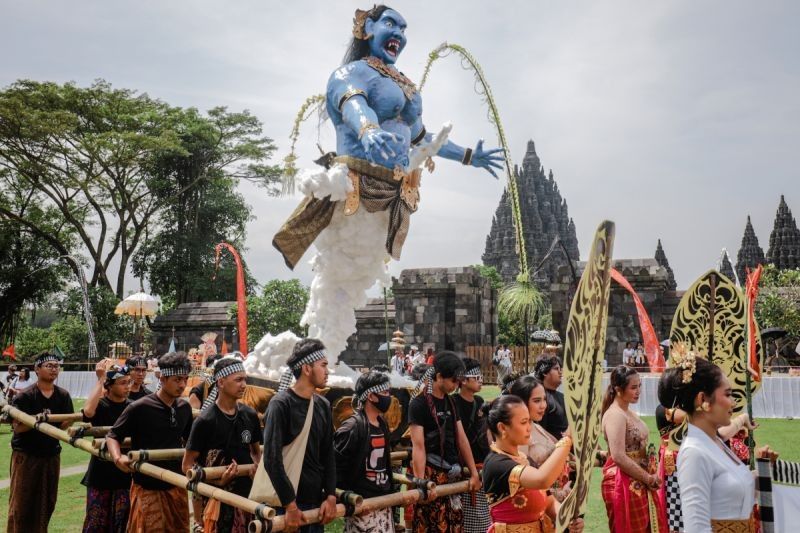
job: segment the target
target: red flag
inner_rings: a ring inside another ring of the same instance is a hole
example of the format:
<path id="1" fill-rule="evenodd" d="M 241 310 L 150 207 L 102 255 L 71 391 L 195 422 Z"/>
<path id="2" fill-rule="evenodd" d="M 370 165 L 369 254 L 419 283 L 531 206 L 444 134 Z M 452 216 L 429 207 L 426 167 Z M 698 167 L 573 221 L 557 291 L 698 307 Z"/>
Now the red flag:
<path id="1" fill-rule="evenodd" d="M 4 357 L 8 357 L 12 360 L 16 361 L 15 349 L 15 345 L 12 343 L 2 352 L 2 356 Z"/>
<path id="2" fill-rule="evenodd" d="M 760 263 L 754 271 L 747 270 L 745 293 L 747 304 L 747 335 L 748 357 L 748 369 L 751 373 L 754 380 L 761 381 L 761 372 L 757 347 L 756 327 L 755 316 L 755 308 L 758 291 L 758 284 L 763 271 L 763 267 Z"/>
<path id="3" fill-rule="evenodd" d="M 662 351 L 654 329 L 645 308 L 636 292 L 624 276 L 614 268 L 610 268 L 610 273 L 612 278 L 630 293 L 636 306 L 639 323 L 649 367 L 652 372 L 663 372 L 666 366 Z"/>
<path id="4" fill-rule="evenodd" d="M 237 269 L 236 281 L 237 303 L 237 311 L 239 342 L 239 349 L 246 358 L 248 353 L 247 338 L 247 311 L 245 281 L 243 270 L 243 266 L 239 255 L 235 248 L 228 243 L 223 242 L 216 244 L 215 251 L 216 254 L 214 280 L 219 267 L 220 255 L 224 246 L 233 256 Z"/>

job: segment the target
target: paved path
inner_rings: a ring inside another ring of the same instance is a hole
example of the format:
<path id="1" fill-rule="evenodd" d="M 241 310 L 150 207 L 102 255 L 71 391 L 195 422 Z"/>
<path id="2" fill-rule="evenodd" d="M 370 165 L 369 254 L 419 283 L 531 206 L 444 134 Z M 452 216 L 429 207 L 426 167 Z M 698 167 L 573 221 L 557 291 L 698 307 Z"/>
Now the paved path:
<path id="1" fill-rule="evenodd" d="M 65 477 L 84 473 L 88 468 L 88 463 L 76 465 L 60 469 L 60 477 Z M 10 479 L 0 480 L 0 490 L 8 488 L 10 485 Z"/>

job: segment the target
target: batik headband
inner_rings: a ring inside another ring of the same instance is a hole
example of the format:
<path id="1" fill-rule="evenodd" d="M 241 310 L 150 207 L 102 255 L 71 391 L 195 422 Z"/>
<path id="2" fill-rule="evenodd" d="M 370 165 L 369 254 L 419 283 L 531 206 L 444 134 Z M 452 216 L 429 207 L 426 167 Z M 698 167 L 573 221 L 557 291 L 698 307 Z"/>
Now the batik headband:
<path id="1" fill-rule="evenodd" d="M 110 385 L 116 380 L 128 376 L 130 371 L 129 367 L 125 366 L 113 365 L 106 370 L 105 383 L 106 385 Z"/>
<path id="2" fill-rule="evenodd" d="M 35 361 L 35 366 L 38 367 L 47 362 L 53 361 L 60 363 L 62 359 L 54 354 L 46 353 L 39 356 Z"/>
<path id="3" fill-rule="evenodd" d="M 326 356 L 325 350 L 318 350 L 303 357 L 303 358 L 289 366 L 289 368 L 285 371 L 280 380 L 279 385 L 278 392 L 288 389 L 291 384 L 293 375 L 293 371 L 298 369 L 307 364 L 312 364 L 317 361 L 324 359 Z"/>
<path id="4" fill-rule="evenodd" d="M 183 365 L 179 366 L 159 368 L 162 377 L 181 376 L 188 376 L 191 371 L 191 367 L 187 365 Z"/>
<path id="5" fill-rule="evenodd" d="M 389 381 L 369 388 L 360 395 L 356 400 L 354 407 L 356 409 L 361 409 L 370 394 L 373 393 L 377 394 L 391 389 Z"/>

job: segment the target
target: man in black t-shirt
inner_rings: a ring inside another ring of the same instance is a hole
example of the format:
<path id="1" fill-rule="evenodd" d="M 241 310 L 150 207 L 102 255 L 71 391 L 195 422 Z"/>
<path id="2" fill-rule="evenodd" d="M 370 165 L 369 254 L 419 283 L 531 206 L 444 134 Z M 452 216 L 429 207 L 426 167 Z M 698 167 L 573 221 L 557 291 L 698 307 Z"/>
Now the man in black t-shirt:
<path id="1" fill-rule="evenodd" d="M 121 471 L 108 461 L 92 456 L 86 473 L 81 483 L 87 487 L 86 513 L 84 523 L 84 531 L 92 531 L 125 532 L 129 513 L 131 476 Z M 128 398 L 132 379 L 127 366 L 117 366 L 111 359 L 105 359 L 97 363 L 95 370 L 98 380 L 83 408 L 84 421 L 89 422 L 94 426 L 113 426 L 124 410 L 131 402 Z"/>
<path id="2" fill-rule="evenodd" d="M 217 392 L 215 403 L 201 413 L 193 425 L 182 463 L 182 471 L 187 472 L 198 464 L 206 467 L 229 465 L 219 483 L 225 489 L 247 498 L 252 485 L 251 477 L 255 472 L 255 467 L 261 459 L 261 429 L 257 414 L 253 408 L 236 402 L 243 397 L 247 386 L 245 369 L 238 358 L 231 357 L 220 360 L 215 366 L 213 376 Z M 210 518 L 214 513 L 201 513 L 202 519 L 196 515 L 195 522 L 202 522 L 204 533 L 228 532 L 245 533 L 253 516 L 233 507 L 209 499 L 208 505 L 220 505 L 216 519 Z M 252 465 L 250 475 L 236 477 L 237 465 Z"/>
<path id="3" fill-rule="evenodd" d="M 483 381 L 480 362 L 470 358 L 464 358 L 465 372 L 459 388 L 459 393 L 452 396 L 459 417 L 470 445 L 471 450 L 476 466 L 480 469 L 489 449 L 489 442 L 483 409 L 484 399 L 476 394 L 482 389 Z M 484 491 L 482 489 L 474 493 L 466 493 L 461 495 L 461 501 L 464 514 L 464 533 L 485 533 L 491 524 L 488 505 Z"/>
<path id="4" fill-rule="evenodd" d="M 292 531 L 299 529 L 300 533 L 323 533 L 323 526 L 335 518 L 336 504 L 336 474 L 333 442 L 333 426 L 330 405 L 325 398 L 315 393 L 316 389 L 326 386 L 328 375 L 328 362 L 324 345 L 317 339 L 302 339 L 295 346 L 292 354 L 287 361 L 288 369 L 281 379 L 278 394 L 270 400 L 266 412 L 263 463 L 282 507 L 277 511 L 286 515 L 287 530 Z M 283 465 L 283 448 L 293 442 L 302 432 L 309 409 L 313 409 L 309 432 L 299 480 L 295 488 L 287 473 L 294 465 Z M 320 524 L 302 526 L 302 510 L 320 508 Z M 296 384 L 290 388 L 292 375 L 297 379 Z"/>
<path id="5" fill-rule="evenodd" d="M 546 354 L 537 359 L 534 370 L 534 375 L 544 386 L 546 393 L 547 409 L 539 425 L 557 439 L 562 438 L 568 427 L 568 420 L 565 405 L 564 395 L 557 390 L 562 381 L 562 372 L 561 361 L 557 356 Z"/>
<path id="6" fill-rule="evenodd" d="M 59 480 L 61 447 L 59 441 L 14 420 L 12 424 L 14 435 L 12 439 L 11 474 L 7 529 L 8 533 L 46 533 L 57 500 Z M 15 395 L 12 405 L 31 416 L 47 411 L 52 414 L 74 413 L 71 397 L 66 390 L 54 384 L 60 369 L 60 358 L 50 353 L 41 353 L 34 362 L 34 369 L 38 378 L 36 383 Z M 65 430 L 72 422 L 63 422 L 60 427 Z"/>
<path id="7" fill-rule="evenodd" d="M 152 393 L 153 392 L 143 385 L 147 375 L 148 366 L 146 358 L 141 356 L 135 356 L 126 360 L 126 365 L 130 370 L 130 374 L 132 378 L 131 388 L 129 398 L 132 402 L 137 400 Z"/>
<path id="8" fill-rule="evenodd" d="M 421 380 L 424 391 L 409 403 L 409 422 L 413 447 L 412 454 L 413 473 L 415 477 L 429 479 L 439 485 L 460 479 L 462 466 L 466 465 L 470 472 L 470 490 L 477 491 L 480 487 L 480 481 L 468 440 L 450 394 L 454 392 L 463 377 L 465 369 L 464 364 L 454 352 L 443 351 L 435 356 L 434 363 Z M 445 533 L 461 533 L 463 529 L 463 516 L 459 495 L 435 500 L 435 489 L 430 492 L 428 500 L 415 505 L 412 528 L 415 533 L 434 531 Z"/>
<path id="9" fill-rule="evenodd" d="M 131 472 L 130 458 L 121 452 L 120 445 L 126 437 L 131 437 L 131 450 L 171 449 L 183 447 L 191 429 L 192 413 L 190 405 L 181 396 L 185 388 L 191 367 L 187 355 L 182 352 L 171 352 L 158 359 L 161 372 L 159 390 L 132 403 L 123 412 L 108 434 L 106 440 L 109 453 L 117 466 L 124 472 Z M 130 512 L 127 530 L 132 531 L 186 531 L 189 527 L 189 518 L 187 494 L 184 487 L 178 487 L 137 472 L 133 476 L 130 494 Z M 180 461 L 151 461 L 155 465 L 180 474 Z"/>
<path id="10" fill-rule="evenodd" d="M 392 479 L 390 445 L 390 430 L 381 415 L 387 411 L 392 404 L 389 375 L 381 372 L 372 371 L 359 377 L 355 386 L 354 414 L 342 423 L 334 435 L 334 446 L 336 453 L 337 487 L 343 490 L 350 490 L 366 498 L 384 495 L 392 492 Z M 351 517 L 345 518 L 345 533 L 377 532 L 392 533 L 394 529 L 393 509 L 387 508 Z"/>

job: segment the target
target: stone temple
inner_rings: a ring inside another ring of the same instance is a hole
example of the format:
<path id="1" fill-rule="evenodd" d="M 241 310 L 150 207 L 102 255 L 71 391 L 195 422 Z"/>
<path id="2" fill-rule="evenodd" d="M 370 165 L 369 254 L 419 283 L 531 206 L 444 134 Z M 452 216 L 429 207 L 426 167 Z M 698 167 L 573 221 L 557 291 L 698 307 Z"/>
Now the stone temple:
<path id="1" fill-rule="evenodd" d="M 748 215 L 744 234 L 742 239 L 740 248 L 737 254 L 736 272 L 741 283 L 746 282 L 747 269 L 753 270 L 757 265 L 766 263 L 765 256 L 763 250 L 760 246 L 751 222 L 750 216 Z"/>
<path id="2" fill-rule="evenodd" d="M 550 249 L 556 237 L 560 239 L 572 261 L 579 261 L 578 244 L 574 222 L 569 216 L 566 200 L 562 198 L 551 169 L 547 176 L 536 152 L 534 142 L 529 140 L 521 168 L 515 166 L 522 213 L 523 232 L 525 236 L 529 267 L 534 271 Z M 518 256 L 515 248 L 516 242 L 510 202 L 507 189 L 503 194 L 492 222 L 482 259 L 484 265 L 495 267 L 505 282 L 513 281 L 518 273 Z M 534 280 L 541 289 L 548 291 L 550 283 L 555 279 L 559 266 L 566 265 L 568 261 L 560 247 L 556 247 L 539 272 L 534 275 Z"/>
<path id="3" fill-rule="evenodd" d="M 791 269 L 800 268 L 800 233 L 796 221 L 786 203 L 782 194 L 775 219 L 774 226 L 769 241 L 769 248 L 766 255 L 767 262 L 772 264 L 779 269 Z"/>

